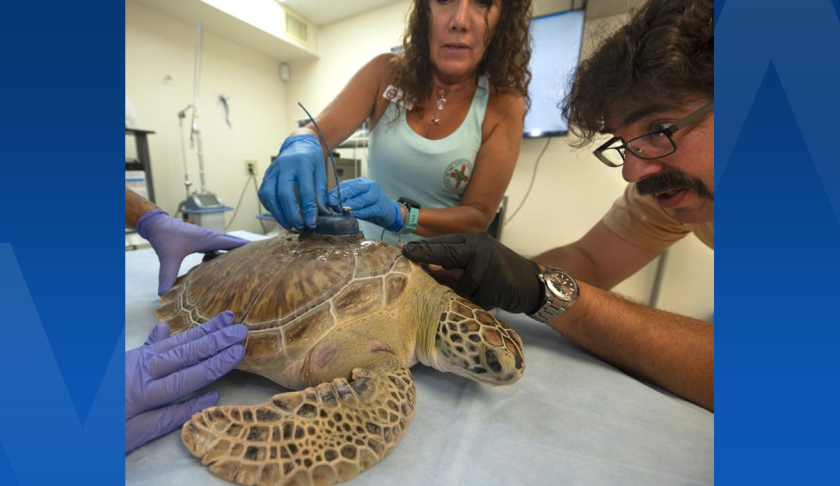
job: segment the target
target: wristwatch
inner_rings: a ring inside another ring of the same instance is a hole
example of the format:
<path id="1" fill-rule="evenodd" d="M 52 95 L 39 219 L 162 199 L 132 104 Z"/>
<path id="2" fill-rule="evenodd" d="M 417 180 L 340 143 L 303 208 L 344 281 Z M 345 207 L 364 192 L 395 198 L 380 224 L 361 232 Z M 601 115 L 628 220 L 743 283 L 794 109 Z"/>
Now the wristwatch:
<path id="1" fill-rule="evenodd" d="M 540 322 L 545 323 L 550 321 L 564 312 L 571 307 L 579 296 L 579 288 L 577 283 L 571 275 L 560 269 L 552 267 L 546 267 L 545 271 L 538 275 L 544 287 L 545 299 L 541 307 L 533 314 L 530 317 Z"/>
<path id="2" fill-rule="evenodd" d="M 400 197 L 397 202 L 405 207 L 407 215 L 405 223 L 403 227 L 399 232 L 401 234 L 407 234 L 412 233 L 416 230 L 418 222 L 420 209 L 421 207 L 419 203 L 410 199 L 404 197 Z"/>

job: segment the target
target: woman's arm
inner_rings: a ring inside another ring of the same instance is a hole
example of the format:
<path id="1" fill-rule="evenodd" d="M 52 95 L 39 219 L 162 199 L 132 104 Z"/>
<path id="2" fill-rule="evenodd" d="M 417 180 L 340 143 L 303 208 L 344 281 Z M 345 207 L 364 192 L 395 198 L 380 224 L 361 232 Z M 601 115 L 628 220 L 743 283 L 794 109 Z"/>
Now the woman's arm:
<path id="1" fill-rule="evenodd" d="M 328 211 L 324 207 L 327 196 L 327 177 L 324 159 L 327 149 L 310 124 L 286 138 L 277 157 L 267 169 L 258 193 L 260 200 L 282 227 L 289 229 L 293 227 L 300 231 L 305 227 L 314 228 L 317 223 L 317 216 Z M 344 89 L 317 118 L 318 124 L 330 147 L 334 147 L 344 140 L 367 118 L 375 115 L 380 104 L 378 93 L 383 80 L 387 79 L 390 56 L 383 55 L 375 58 L 356 73 Z"/>
<path id="2" fill-rule="evenodd" d="M 334 148 L 349 137 L 366 119 L 371 118 L 371 129 L 384 113 L 388 101 L 382 97 L 389 80 L 392 76 L 392 67 L 389 61 L 395 56 L 392 54 L 382 54 L 372 59 L 353 76 L 344 88 L 322 112 L 315 118 L 330 147 Z M 312 134 L 318 136 L 314 126 L 310 123 L 297 130 L 292 134 Z"/>

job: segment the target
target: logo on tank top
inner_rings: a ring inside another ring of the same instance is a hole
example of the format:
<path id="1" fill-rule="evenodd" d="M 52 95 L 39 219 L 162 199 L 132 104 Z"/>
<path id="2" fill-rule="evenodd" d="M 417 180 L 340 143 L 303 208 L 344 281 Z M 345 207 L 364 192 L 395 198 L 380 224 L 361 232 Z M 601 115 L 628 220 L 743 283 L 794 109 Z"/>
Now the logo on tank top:
<path id="1" fill-rule="evenodd" d="M 447 168 L 444 174 L 444 184 L 449 192 L 458 196 L 462 196 L 468 184 L 471 177 L 472 167 L 472 162 L 465 159 L 459 159 L 450 164 Z"/>

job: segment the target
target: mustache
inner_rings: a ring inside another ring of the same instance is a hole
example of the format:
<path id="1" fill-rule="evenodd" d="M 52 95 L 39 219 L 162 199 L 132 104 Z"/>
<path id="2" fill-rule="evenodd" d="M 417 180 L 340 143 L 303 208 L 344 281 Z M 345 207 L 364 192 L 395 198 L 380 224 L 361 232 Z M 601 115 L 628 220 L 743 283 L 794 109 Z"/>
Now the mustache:
<path id="1" fill-rule="evenodd" d="M 636 189 L 639 195 L 654 195 L 660 192 L 666 191 L 686 189 L 696 193 L 702 198 L 714 201 L 714 193 L 708 189 L 704 183 L 697 178 L 688 175 L 680 171 L 671 169 L 643 179 L 636 183 Z"/>

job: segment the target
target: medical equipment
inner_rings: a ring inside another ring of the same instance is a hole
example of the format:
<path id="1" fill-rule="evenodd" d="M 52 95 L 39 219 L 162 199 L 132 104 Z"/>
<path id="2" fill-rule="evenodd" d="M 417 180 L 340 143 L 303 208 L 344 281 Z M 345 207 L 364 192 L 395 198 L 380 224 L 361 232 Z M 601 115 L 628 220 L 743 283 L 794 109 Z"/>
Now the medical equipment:
<path id="1" fill-rule="evenodd" d="M 190 195 L 190 187 L 192 183 L 189 179 L 188 172 L 186 155 L 186 151 L 184 142 L 183 131 L 183 122 L 186 116 L 186 112 L 192 108 L 192 105 L 190 104 L 182 110 L 178 112 L 179 123 L 180 133 L 180 138 L 182 153 L 182 160 L 184 168 L 184 181 L 186 196 L 188 199 Z"/>
<path id="2" fill-rule="evenodd" d="M 192 184 L 187 175 L 186 158 L 182 143 L 182 153 L 184 161 L 185 185 L 187 196 L 186 200 L 181 203 L 182 210 L 187 218 L 196 224 L 214 229 L 220 232 L 225 232 L 225 220 L 224 213 L 234 209 L 225 205 L 216 194 L 207 190 L 206 186 L 201 135 L 198 125 L 198 107 L 201 65 L 201 56 L 202 22 L 198 21 L 196 36 L 194 74 L 194 93 L 192 106 L 192 117 L 190 135 L 190 148 L 196 147 L 199 164 L 200 192 L 189 194 L 189 188 Z M 182 121 L 190 105 L 177 114 Z"/>

